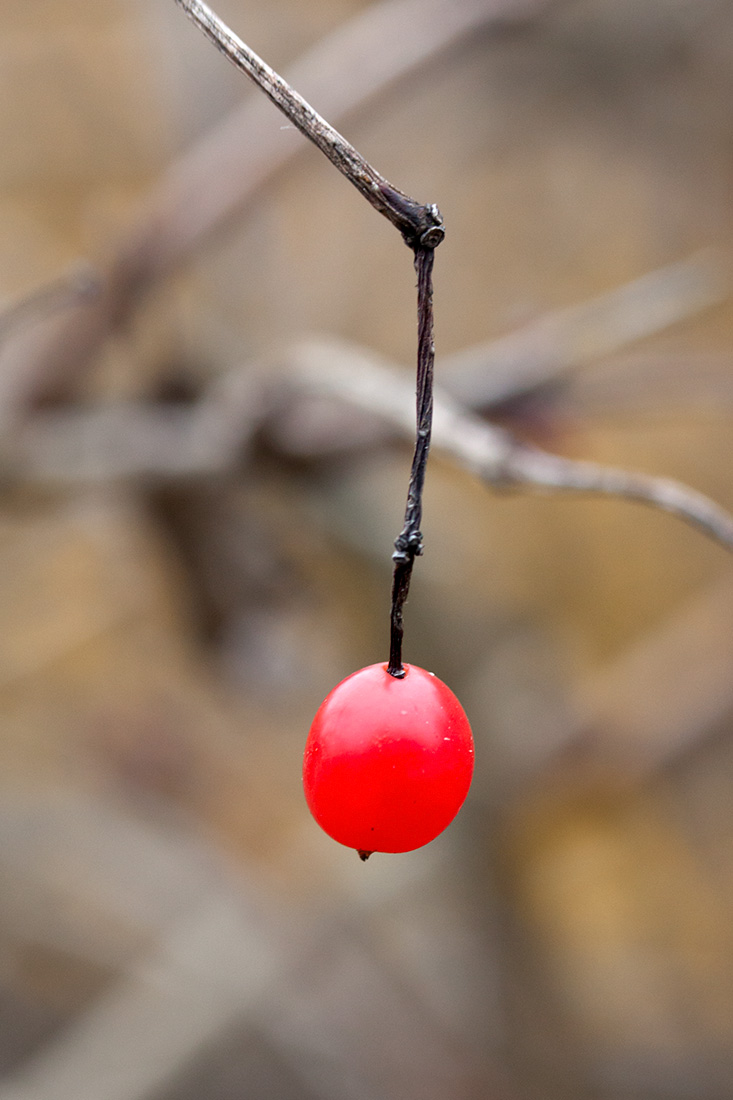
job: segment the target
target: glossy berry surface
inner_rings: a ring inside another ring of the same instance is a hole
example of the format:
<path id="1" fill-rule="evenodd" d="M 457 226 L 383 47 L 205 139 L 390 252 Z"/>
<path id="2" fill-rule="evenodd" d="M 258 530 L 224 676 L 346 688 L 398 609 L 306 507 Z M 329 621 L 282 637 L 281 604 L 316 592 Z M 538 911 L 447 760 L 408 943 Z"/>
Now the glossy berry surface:
<path id="1" fill-rule="evenodd" d="M 319 825 L 336 841 L 358 850 L 364 859 L 370 852 L 405 852 L 419 847 L 435 839 L 454 818 L 467 796 L 473 772 L 474 750 L 470 724 L 460 704 L 448 687 L 430 672 L 407 664 L 405 677 L 398 679 L 387 673 L 385 663 L 362 668 L 343 681 L 326 697 L 314 718 L 306 744 L 303 771 L 304 790 L 308 806 Z"/>

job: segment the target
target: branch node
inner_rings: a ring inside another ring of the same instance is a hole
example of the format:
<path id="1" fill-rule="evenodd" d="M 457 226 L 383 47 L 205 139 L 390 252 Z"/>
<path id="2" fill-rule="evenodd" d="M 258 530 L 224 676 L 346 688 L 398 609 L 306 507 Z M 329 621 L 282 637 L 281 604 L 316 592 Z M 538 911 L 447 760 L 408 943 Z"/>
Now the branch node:
<path id="1" fill-rule="evenodd" d="M 445 236 L 445 230 L 442 216 L 437 205 L 433 203 L 425 207 L 426 220 L 430 221 L 419 237 L 419 243 L 420 247 L 434 249 L 442 242 Z"/>

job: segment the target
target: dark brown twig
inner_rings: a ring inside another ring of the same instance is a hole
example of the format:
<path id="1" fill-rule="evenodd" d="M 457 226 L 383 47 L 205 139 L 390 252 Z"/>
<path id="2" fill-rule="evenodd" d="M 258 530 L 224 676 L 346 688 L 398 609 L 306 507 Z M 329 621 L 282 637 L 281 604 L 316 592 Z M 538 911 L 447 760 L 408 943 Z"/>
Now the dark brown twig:
<path id="1" fill-rule="evenodd" d="M 377 210 L 397 227 L 410 247 L 435 247 L 443 238 L 444 232 L 441 214 L 435 204 L 421 204 L 395 187 L 372 166 L 365 159 L 340 133 L 323 118 L 282 78 L 231 30 L 219 18 L 202 0 L 175 0 L 225 57 L 250 78 L 300 131 L 319 148 Z"/>
<path id="2" fill-rule="evenodd" d="M 432 427 L 434 346 L 433 338 L 432 281 L 434 250 L 444 238 L 443 220 L 436 204 L 421 204 L 392 185 L 366 161 L 358 151 L 240 39 L 200 0 L 175 0 L 226 57 L 252 80 L 301 132 L 312 141 L 378 211 L 399 229 L 405 241 L 414 251 L 418 285 L 417 425 L 415 449 L 410 477 L 403 529 L 395 541 L 394 566 L 390 620 L 390 655 L 387 671 L 397 678 L 405 675 L 402 663 L 403 609 L 408 594 L 415 557 L 422 553 L 421 519 L 423 489 Z"/>
<path id="3" fill-rule="evenodd" d="M 420 528 L 422 515 L 422 498 L 426 466 L 432 434 L 434 353 L 432 299 L 432 271 L 434 255 L 433 249 L 420 248 L 416 252 L 415 263 L 418 279 L 418 345 L 417 368 L 417 436 L 411 471 L 403 530 L 395 541 L 394 564 L 390 626 L 390 657 L 387 671 L 398 679 L 405 675 L 402 663 L 403 609 L 408 593 L 415 556 L 421 555 L 423 547 Z"/>

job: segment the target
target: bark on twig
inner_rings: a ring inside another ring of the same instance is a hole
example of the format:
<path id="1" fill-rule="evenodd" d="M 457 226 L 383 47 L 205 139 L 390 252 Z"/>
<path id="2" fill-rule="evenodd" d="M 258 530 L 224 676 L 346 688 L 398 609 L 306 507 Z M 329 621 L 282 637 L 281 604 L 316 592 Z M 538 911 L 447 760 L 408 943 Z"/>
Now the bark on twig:
<path id="1" fill-rule="evenodd" d="M 433 248 L 417 248 L 415 261 L 418 283 L 418 343 L 416 393 L 417 432 L 409 483 L 403 528 L 395 541 L 390 628 L 390 654 L 387 672 L 401 679 L 405 674 L 402 664 L 403 610 L 408 594 L 415 558 L 421 555 L 423 550 L 421 527 L 423 493 L 427 460 L 431 444 L 433 412 L 434 345 L 433 341 L 432 276 L 434 253 Z"/>
<path id="2" fill-rule="evenodd" d="M 129 320 L 140 301 L 154 284 L 206 243 L 230 219 L 240 213 L 265 184 L 305 147 L 298 134 L 273 125 L 270 105 L 260 96 L 250 97 L 175 162 L 155 185 L 109 261 L 100 267 L 104 291 L 93 305 L 20 334 L 0 355 L 0 438 L 7 433 L 39 398 L 70 394 L 112 331 Z M 317 44 L 292 68 L 292 84 L 303 89 L 332 120 L 339 120 L 478 28 L 528 21 L 557 0 L 384 0 L 370 6 Z"/>
<path id="3" fill-rule="evenodd" d="M 390 619 L 389 674 L 400 679 L 406 674 L 402 664 L 403 610 L 408 595 L 415 558 L 422 553 L 421 515 L 425 475 L 430 446 L 433 408 L 433 372 L 435 352 L 433 338 L 433 273 L 434 251 L 444 238 L 443 220 L 437 205 L 420 203 L 390 183 L 329 123 L 247 45 L 232 32 L 202 0 L 176 0 L 202 31 L 231 62 L 248 76 L 307 138 L 312 141 L 378 212 L 398 228 L 405 242 L 414 252 L 418 294 L 418 318 L 416 436 L 403 528 L 395 540 L 394 565 Z"/>
<path id="4" fill-rule="evenodd" d="M 271 108 L 261 96 L 249 97 L 172 165 L 150 196 L 116 264 L 139 290 L 183 259 L 244 208 L 265 183 L 306 147 L 296 132 L 273 126 Z M 289 84 L 302 90 L 333 123 L 364 107 L 370 100 L 480 27 L 527 20 L 557 0 L 385 0 L 372 4 L 319 42 L 288 73 Z"/>
<path id="5" fill-rule="evenodd" d="M 178 4 L 225 57 L 250 78 L 302 134 L 312 141 L 340 172 L 355 186 L 371 205 L 397 227 L 410 247 L 435 247 L 443 238 L 442 219 L 435 204 L 421 204 L 394 186 L 383 176 L 328 122 L 286 81 L 281 77 L 245 43 L 201 0 L 175 0 Z"/>

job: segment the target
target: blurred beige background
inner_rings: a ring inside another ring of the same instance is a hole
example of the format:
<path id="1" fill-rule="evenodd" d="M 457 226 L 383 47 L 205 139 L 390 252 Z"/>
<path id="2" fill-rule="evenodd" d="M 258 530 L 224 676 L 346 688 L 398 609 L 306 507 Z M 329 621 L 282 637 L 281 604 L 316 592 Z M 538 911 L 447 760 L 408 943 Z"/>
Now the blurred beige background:
<path id="1" fill-rule="evenodd" d="M 410 378 L 415 346 L 414 271 L 399 237 L 194 29 L 172 0 L 4 0 L 0 53 L 0 367 L 0 1100 L 439 1100 L 729 1100 L 733 1067 L 733 580 L 726 550 L 675 518 L 624 501 L 494 493 L 438 452 L 430 460 L 423 527 L 426 543 L 407 608 L 405 656 L 447 680 L 465 704 L 477 738 L 477 774 L 467 805 L 444 836 L 416 854 L 360 860 L 325 837 L 309 817 L 300 789 L 301 748 L 319 699 L 351 670 L 386 657 L 391 544 L 401 525 L 411 448 L 356 409 L 292 389 L 296 344 L 348 367 L 355 349 Z M 299 87 L 395 185 L 442 208 L 448 234 L 436 257 L 435 309 L 438 383 L 524 439 L 563 455 L 680 479 L 733 511 L 730 101 L 733 94 L 733 6 L 726 0 L 428 1 L 402 25 L 399 2 L 226 0 L 217 12 L 278 71 L 300 73 Z M 427 27 L 435 40 L 428 60 L 399 71 Z M 361 89 L 381 66 L 393 76 L 362 99 Z M 502 401 L 478 396 L 500 374 L 506 380 Z M 97 272 L 97 296 L 84 293 L 82 260 Z"/>

